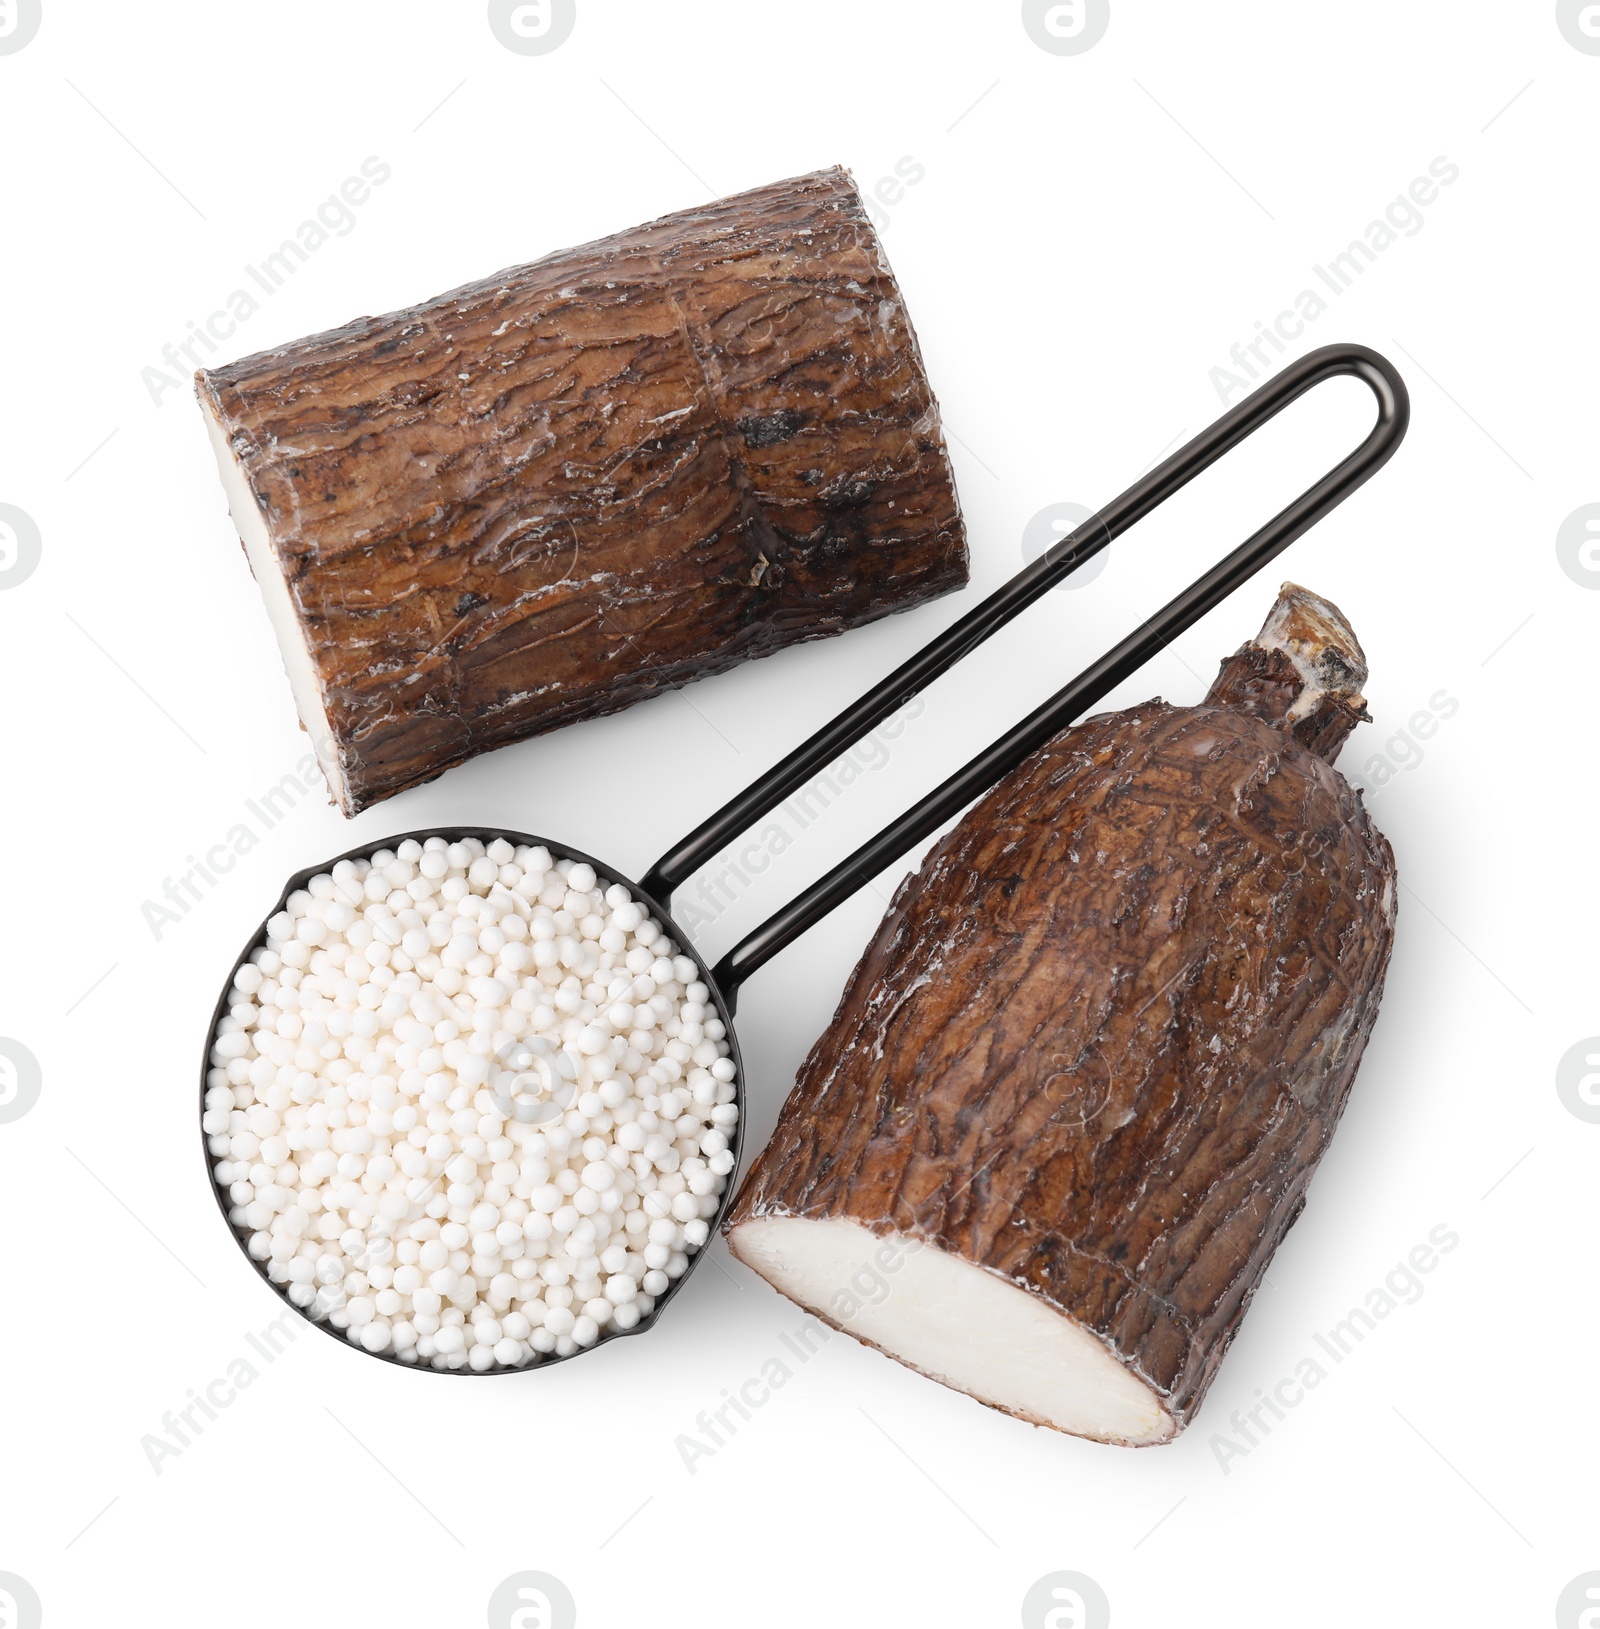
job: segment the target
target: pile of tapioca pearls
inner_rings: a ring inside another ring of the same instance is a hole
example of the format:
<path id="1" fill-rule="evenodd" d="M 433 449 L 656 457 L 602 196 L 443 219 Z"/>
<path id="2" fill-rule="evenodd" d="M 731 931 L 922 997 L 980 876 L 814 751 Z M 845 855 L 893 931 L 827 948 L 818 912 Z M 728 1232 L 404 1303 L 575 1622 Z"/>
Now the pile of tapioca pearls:
<path id="1" fill-rule="evenodd" d="M 248 1236 L 248 1250 L 296 1306 L 370 1352 L 440 1369 L 491 1370 L 567 1354 L 638 1325 L 702 1246 L 733 1168 L 735 1065 L 700 973 L 626 889 L 540 847 L 432 838 L 336 865 L 292 895 L 234 981 L 233 1004 L 214 1035 L 203 1124 L 234 1225 Z"/>

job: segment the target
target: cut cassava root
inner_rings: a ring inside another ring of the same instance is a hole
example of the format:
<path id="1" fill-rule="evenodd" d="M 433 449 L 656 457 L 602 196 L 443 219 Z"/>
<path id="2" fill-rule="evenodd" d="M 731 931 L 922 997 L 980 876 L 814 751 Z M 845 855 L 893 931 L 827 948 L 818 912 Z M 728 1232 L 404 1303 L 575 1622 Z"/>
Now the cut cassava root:
<path id="1" fill-rule="evenodd" d="M 935 403 L 900 292 L 848 173 L 835 168 L 716 202 L 510 271 L 389 316 L 368 319 L 198 375 L 198 389 L 236 525 L 273 622 L 300 712 L 340 808 L 350 814 L 483 751 L 606 712 L 797 642 L 838 633 L 963 586 L 967 572 L 966 540 Z"/>
<path id="2" fill-rule="evenodd" d="M 1331 761 L 1363 711 L 1364 656 L 1340 611 L 1288 584 L 1259 636 L 1226 661 L 1201 706 L 1150 703 L 1066 729 L 983 798 L 901 886 L 725 1223 L 734 1253 L 830 1323 L 829 1302 L 874 1242 L 918 1243 L 886 1297 L 849 1319 L 848 1330 L 915 1368 L 1020 1418 L 1102 1441 L 1141 1446 L 1171 1439 L 1192 1419 L 1331 1138 L 1376 1016 L 1394 930 L 1393 853 Z"/>

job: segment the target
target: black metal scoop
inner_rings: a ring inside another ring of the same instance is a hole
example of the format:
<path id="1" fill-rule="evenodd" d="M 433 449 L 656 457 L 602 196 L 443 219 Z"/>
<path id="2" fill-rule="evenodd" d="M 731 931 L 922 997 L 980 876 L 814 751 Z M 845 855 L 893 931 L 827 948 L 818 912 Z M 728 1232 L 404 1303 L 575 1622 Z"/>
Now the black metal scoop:
<path id="1" fill-rule="evenodd" d="M 744 1072 L 732 1021 L 744 980 L 867 882 L 934 832 L 1206 614 L 1376 473 L 1396 451 L 1408 427 L 1409 397 L 1399 373 L 1382 355 L 1358 345 L 1335 345 L 1316 350 L 1268 382 L 1027 567 L 677 844 L 635 882 L 622 870 L 550 838 L 490 828 L 433 827 L 367 843 L 291 877 L 268 918 L 283 910 L 290 895 L 343 859 L 358 859 L 408 840 L 479 838 L 547 848 L 555 858 L 587 863 L 606 881 L 623 885 L 655 917 L 682 953 L 694 960 L 727 1033 L 739 1119 L 729 1146 L 736 1160 L 710 1228 L 718 1228 L 735 1191 L 745 1120 Z M 709 969 L 669 912 L 673 893 L 698 869 L 903 704 L 1300 396 L 1329 379 L 1347 374 L 1362 379 L 1377 398 L 1378 421 L 1361 446 L 1193 584 L 972 761 L 769 919 Z M 338 1330 L 301 1312 L 252 1256 L 230 1221 L 229 1229 L 250 1263 L 295 1312 L 351 1349 L 420 1372 L 483 1377 L 542 1369 L 650 1329 L 690 1275 L 686 1269 L 632 1330 L 612 1332 L 593 1346 L 518 1368 L 438 1370 L 352 1345 Z M 268 937 L 265 920 L 230 969 L 207 1034 L 199 1084 L 202 1117 L 213 1038 L 231 1003 L 234 973 Z M 226 1221 L 230 1205 L 213 1178 L 211 1188 Z M 214 1163 L 202 1130 L 208 1176 Z M 704 1246 L 688 1262 L 691 1271 L 705 1253 Z"/>

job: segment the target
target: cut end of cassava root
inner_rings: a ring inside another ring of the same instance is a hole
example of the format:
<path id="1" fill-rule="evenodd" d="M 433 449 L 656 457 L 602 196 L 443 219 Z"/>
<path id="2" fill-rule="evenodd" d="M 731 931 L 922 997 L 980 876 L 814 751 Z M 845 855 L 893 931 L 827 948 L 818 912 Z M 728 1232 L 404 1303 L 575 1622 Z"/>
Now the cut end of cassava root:
<path id="1" fill-rule="evenodd" d="M 841 1328 L 829 1308 L 886 1245 L 902 1258 L 882 1297 L 853 1307 L 847 1332 L 930 1378 L 1031 1423 L 1123 1447 L 1164 1443 L 1175 1434 L 1176 1424 L 1152 1388 L 1110 1354 L 1103 1342 L 1022 1286 L 938 1248 L 892 1233 L 881 1236 L 850 1220 L 771 1216 L 743 1222 L 729 1234 L 732 1251 L 791 1299 Z"/>
<path id="2" fill-rule="evenodd" d="M 1286 582 L 1255 643 L 1263 648 L 1282 650 L 1292 658 L 1307 684 L 1300 706 L 1308 713 L 1322 694 L 1332 691 L 1357 696 L 1369 677 L 1365 655 L 1348 621 L 1340 609 L 1330 601 L 1294 583 Z"/>
<path id="3" fill-rule="evenodd" d="M 1290 734 L 1300 744 L 1332 764 L 1355 725 L 1369 718 L 1362 690 L 1369 675 L 1365 655 L 1345 615 L 1332 601 L 1287 581 L 1259 634 L 1224 661 L 1206 699 L 1207 705 L 1232 706 Z"/>
<path id="4" fill-rule="evenodd" d="M 300 613 L 292 599 L 288 572 L 279 557 L 241 465 L 230 446 L 215 404 L 202 394 L 201 406 L 231 516 L 267 611 L 302 724 L 311 739 L 335 805 L 343 809 L 349 805 L 349 792 L 340 755 L 331 729 L 321 681 Z"/>

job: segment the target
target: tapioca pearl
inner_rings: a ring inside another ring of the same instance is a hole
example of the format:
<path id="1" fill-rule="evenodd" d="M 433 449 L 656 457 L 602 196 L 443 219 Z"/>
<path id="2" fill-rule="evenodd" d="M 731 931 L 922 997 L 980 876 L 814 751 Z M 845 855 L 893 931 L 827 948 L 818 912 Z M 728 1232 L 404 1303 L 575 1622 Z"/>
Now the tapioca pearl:
<path id="1" fill-rule="evenodd" d="M 348 1233 L 381 1228 L 400 1203 L 464 1232 L 449 1241 L 443 1272 L 459 1275 L 447 1295 L 438 1295 L 417 1259 L 380 1260 L 384 1245 L 373 1239 L 335 1291 L 374 1303 L 374 1316 L 356 1329 L 341 1307 L 339 1325 L 358 1337 L 387 1320 L 397 1274 L 410 1267 L 421 1278 L 407 1310 L 417 1319 L 512 1309 L 541 1285 L 572 1311 L 604 1333 L 623 1326 L 584 1309 L 614 1277 L 641 1280 L 648 1270 L 636 1251 L 597 1260 L 647 1223 L 647 1202 L 670 1214 L 680 1196 L 703 1221 L 719 1201 L 691 1189 L 723 1186 L 700 1142 L 733 1090 L 720 1080 L 708 1105 L 705 1069 L 691 1068 L 681 1104 L 653 1098 L 685 1078 L 683 1048 L 701 1045 L 686 998 L 696 968 L 647 917 L 631 943 L 617 945 L 615 912 L 632 903 L 619 885 L 578 888 L 564 863 L 565 886 L 542 905 L 523 886 L 534 866 L 474 893 L 463 875 L 415 909 L 411 887 L 427 854 L 448 854 L 439 843 L 341 871 L 347 880 L 404 859 L 416 868 L 403 887 L 349 895 L 318 884 L 293 909 L 330 927 L 326 943 L 303 955 L 262 947 L 247 964 L 260 972 L 254 1018 L 241 1001 L 218 1032 L 257 1036 L 236 1059 L 218 1060 L 208 1085 L 227 1085 L 228 1101 L 207 1105 L 229 1122 L 211 1146 L 237 1184 L 235 1222 L 245 1226 L 243 1204 L 266 1204 L 274 1217 L 265 1230 L 269 1274 L 285 1284 L 303 1246 L 281 1220 L 292 1209 L 310 1222 L 305 1249 L 326 1235 L 335 1250 Z M 490 1117 L 494 1099 L 466 1060 L 491 1056 L 493 1039 L 532 1034 L 571 1048 L 587 1028 L 612 1032 L 582 1067 L 590 1082 L 560 1121 L 533 1133 Z M 484 941 L 499 952 L 524 931 L 529 945 L 564 938 L 569 967 L 543 985 L 486 956 Z M 265 1159 L 235 1159 L 234 1137 L 251 1135 L 248 1112 L 259 1105 L 285 1118 Z M 425 930 L 431 947 L 476 948 L 460 967 L 414 965 L 403 936 Z M 481 1013 L 469 983 L 496 977 L 510 994 L 504 1009 Z M 668 1140 L 661 1170 L 624 1145 L 642 1132 Z M 464 1230 L 480 1201 L 507 1208 L 489 1236 Z M 563 1230 L 528 1200 L 543 1186 L 557 1189 Z M 623 1001 L 649 1010 L 621 1035 L 605 1014 Z M 366 913 L 336 936 L 340 907 L 359 903 Z M 698 1247 L 679 1222 L 668 1256 Z M 465 1366 L 460 1352 L 436 1355 L 430 1366 Z M 385 943 L 392 954 L 374 964 L 362 950 Z M 654 1297 L 643 1291 L 630 1306 L 646 1317 Z M 431 1314 L 415 1300 L 432 1292 L 444 1311 Z M 485 845 L 466 843 L 466 871 Z M 473 1171 L 443 1169 L 468 1153 Z M 556 1338 L 558 1348 L 581 1349 L 570 1333 Z M 406 1257 L 429 1242 L 406 1236 Z M 426 1034 L 400 1027 L 416 1018 Z"/>

